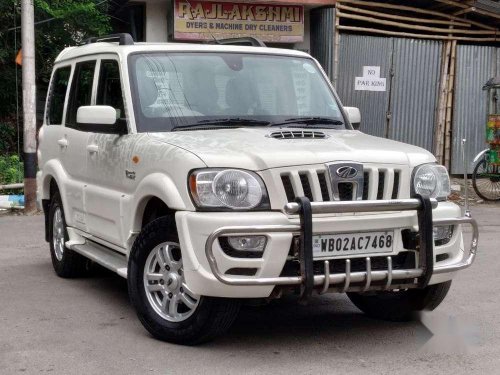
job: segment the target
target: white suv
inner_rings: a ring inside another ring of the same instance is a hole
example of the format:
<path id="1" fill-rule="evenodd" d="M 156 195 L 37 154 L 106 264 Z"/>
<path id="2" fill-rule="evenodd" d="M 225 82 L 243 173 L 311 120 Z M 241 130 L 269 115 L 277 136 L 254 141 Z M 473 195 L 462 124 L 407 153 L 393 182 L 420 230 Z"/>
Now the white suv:
<path id="1" fill-rule="evenodd" d="M 408 319 L 413 312 L 436 307 L 443 300 L 457 271 L 472 265 L 477 247 L 477 224 L 468 216 L 462 217 L 460 208 L 447 200 L 450 187 L 448 173 L 429 152 L 417 147 L 371 136 L 354 129 L 361 120 L 357 109 L 343 107 L 320 65 L 306 53 L 259 46 L 175 44 L 134 44 L 129 35 L 119 34 L 64 50 L 55 61 L 44 123 L 39 135 L 38 201 L 45 213 L 46 235 L 56 273 L 63 278 L 85 275 L 92 260 L 128 279 L 130 298 L 144 327 L 158 339 L 191 345 L 208 340 L 229 329 L 245 299 L 271 300 L 293 292 L 304 302 L 314 293 L 346 293 L 356 306 L 369 315 L 390 320 Z M 473 225 L 472 245 L 464 249 L 461 224 Z"/>

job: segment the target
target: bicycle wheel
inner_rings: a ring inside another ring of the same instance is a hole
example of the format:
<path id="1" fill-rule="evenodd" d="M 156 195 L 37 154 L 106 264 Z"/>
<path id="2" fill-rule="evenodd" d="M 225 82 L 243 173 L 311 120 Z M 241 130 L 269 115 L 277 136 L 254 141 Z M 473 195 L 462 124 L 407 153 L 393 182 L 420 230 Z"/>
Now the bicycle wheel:
<path id="1" fill-rule="evenodd" d="M 498 166 L 492 165 L 483 159 L 476 166 L 473 173 L 472 180 L 473 187 L 478 196 L 484 200 L 491 201 L 496 201 L 500 200 L 500 170 Z"/>

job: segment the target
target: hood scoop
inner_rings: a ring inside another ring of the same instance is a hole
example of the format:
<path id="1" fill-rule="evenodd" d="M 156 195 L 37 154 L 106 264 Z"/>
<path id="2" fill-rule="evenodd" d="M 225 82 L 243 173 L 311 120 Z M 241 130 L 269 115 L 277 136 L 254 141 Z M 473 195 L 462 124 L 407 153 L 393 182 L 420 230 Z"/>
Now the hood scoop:
<path id="1" fill-rule="evenodd" d="M 271 138 L 280 139 L 324 139 L 329 137 L 323 132 L 318 131 L 300 130 L 295 130 L 291 131 L 276 131 L 266 135 Z"/>

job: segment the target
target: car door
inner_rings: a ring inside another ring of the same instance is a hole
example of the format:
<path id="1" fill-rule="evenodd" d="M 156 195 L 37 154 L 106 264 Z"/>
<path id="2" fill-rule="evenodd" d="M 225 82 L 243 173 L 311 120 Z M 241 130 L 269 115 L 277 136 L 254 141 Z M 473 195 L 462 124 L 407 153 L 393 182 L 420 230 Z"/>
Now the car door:
<path id="1" fill-rule="evenodd" d="M 95 97 L 95 105 L 106 105 L 115 108 L 117 115 L 116 129 L 122 128 L 122 132 L 113 134 L 91 131 L 87 140 L 87 150 L 88 184 L 85 190 L 86 212 L 88 220 L 88 230 L 92 235 L 116 245 L 123 246 L 126 239 L 126 234 L 121 232 L 121 202 L 123 198 L 123 186 L 126 175 L 126 162 L 129 158 L 127 154 L 129 148 L 130 136 L 122 133 L 127 132 L 119 62 L 113 55 L 101 57 L 98 64 L 97 85 Z"/>
<path id="2" fill-rule="evenodd" d="M 65 131 L 63 126 L 65 117 L 64 114 L 69 88 L 72 70 L 72 64 L 62 66 L 56 66 L 52 75 L 46 105 L 44 125 L 39 134 L 39 147 L 43 158 L 42 163 L 58 160 L 62 165 L 64 156 L 66 149 L 60 144 L 59 140 L 63 138 Z"/>
<path id="3" fill-rule="evenodd" d="M 47 99 L 44 125 L 39 134 L 39 146 L 42 157 L 41 161 L 43 164 L 55 161 L 60 163 L 65 170 L 64 164 L 67 159 L 67 144 L 64 138 L 65 130 L 64 126 L 65 116 L 64 116 L 73 66 L 70 64 L 55 66 L 51 80 Z M 62 178 L 57 181 L 58 184 L 66 184 L 66 179 Z M 66 206 L 66 217 L 70 212 L 70 208 Z M 67 196 L 63 196 L 64 204 L 67 205 L 66 200 Z"/>
<path id="4" fill-rule="evenodd" d="M 88 133 L 79 128 L 76 119 L 76 114 L 79 107 L 91 104 L 96 63 L 96 59 L 92 60 L 77 61 L 74 65 L 63 131 L 57 143 L 61 153 L 61 160 L 66 176 L 64 180 L 65 190 L 65 214 L 68 225 L 86 231 L 87 227 L 84 204 L 84 187 L 86 183 L 87 173 L 87 167 L 86 162 Z"/>

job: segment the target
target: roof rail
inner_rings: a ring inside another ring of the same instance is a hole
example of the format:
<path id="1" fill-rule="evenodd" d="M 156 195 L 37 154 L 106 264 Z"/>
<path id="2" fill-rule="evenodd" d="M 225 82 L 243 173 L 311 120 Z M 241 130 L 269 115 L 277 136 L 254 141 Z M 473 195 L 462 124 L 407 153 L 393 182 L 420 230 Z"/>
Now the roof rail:
<path id="1" fill-rule="evenodd" d="M 213 43 L 223 45 L 244 45 L 244 46 L 248 45 L 256 47 L 267 47 L 266 44 L 259 39 L 254 37 L 236 37 L 238 38 L 217 39 L 210 42 Z"/>
<path id="2" fill-rule="evenodd" d="M 113 34 L 96 37 L 92 37 L 85 40 L 83 44 L 90 44 L 100 42 L 119 42 L 119 45 L 134 45 L 134 41 L 131 35 L 127 33 L 121 33 L 117 34 Z"/>

